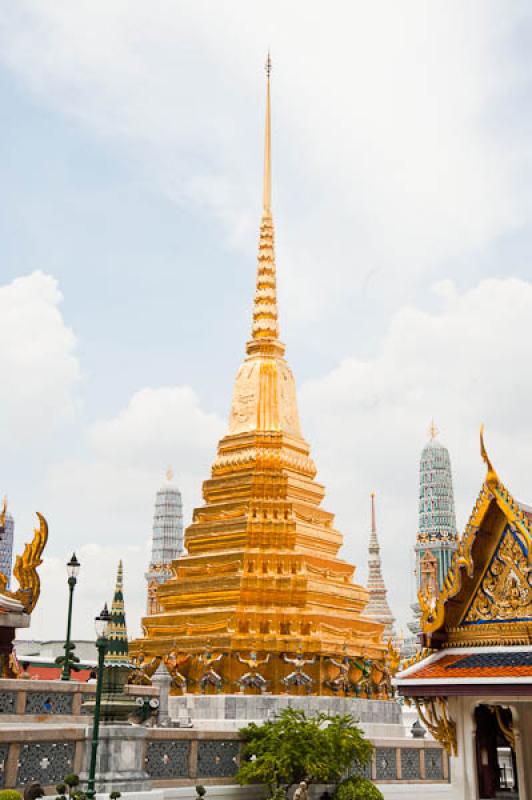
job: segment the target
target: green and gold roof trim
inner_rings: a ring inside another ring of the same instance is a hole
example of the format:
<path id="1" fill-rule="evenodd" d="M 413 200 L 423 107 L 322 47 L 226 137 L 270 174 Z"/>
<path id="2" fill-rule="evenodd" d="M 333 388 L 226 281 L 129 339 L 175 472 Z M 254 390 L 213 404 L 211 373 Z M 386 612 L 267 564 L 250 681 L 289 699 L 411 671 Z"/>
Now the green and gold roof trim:
<path id="1" fill-rule="evenodd" d="M 107 631 L 107 649 L 105 659 L 106 666 L 122 666 L 128 668 L 133 668 L 129 658 L 129 652 L 126 619 L 125 613 L 123 591 L 123 565 L 120 559 L 118 566 L 116 584 Z"/>
<path id="2" fill-rule="evenodd" d="M 480 447 L 481 455 L 487 467 L 487 474 L 454 557 L 440 594 L 432 594 L 430 587 L 418 593 L 421 610 L 421 625 L 428 645 L 431 641 L 433 633 L 445 627 L 447 634 L 451 635 L 453 646 L 471 644 L 473 641 L 457 641 L 455 635 L 462 625 L 462 619 L 452 626 L 446 624 L 446 609 L 450 601 L 461 591 L 464 579 L 474 579 L 475 566 L 472 556 L 472 549 L 479 531 L 492 504 L 496 503 L 507 521 L 507 526 L 520 546 L 520 550 L 526 559 L 528 568 L 532 568 L 532 534 L 529 520 L 523 510 L 501 481 L 486 451 L 484 440 L 484 429 L 481 425 L 480 436 Z M 484 636 L 492 636 L 494 643 L 501 644 L 501 620 L 496 619 L 489 625 L 482 625 Z M 530 634 L 528 621 L 516 619 L 512 636 L 512 643 L 518 644 L 520 639 L 520 630 L 526 639 Z M 529 602 L 532 601 L 532 588 L 529 587 Z M 482 576 L 478 589 L 485 578 L 487 573 Z"/>

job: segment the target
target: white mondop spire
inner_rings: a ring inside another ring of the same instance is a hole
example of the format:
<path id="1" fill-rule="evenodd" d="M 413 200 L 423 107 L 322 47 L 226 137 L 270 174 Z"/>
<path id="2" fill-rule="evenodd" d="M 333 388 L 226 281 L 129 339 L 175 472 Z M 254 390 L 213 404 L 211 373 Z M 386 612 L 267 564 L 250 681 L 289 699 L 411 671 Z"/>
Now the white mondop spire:
<path id="1" fill-rule="evenodd" d="M 371 530 L 368 550 L 369 554 L 368 563 L 368 588 L 370 595 L 368 603 L 364 611 L 364 615 L 368 616 L 385 625 L 384 635 L 387 640 L 395 637 L 394 625 L 395 621 L 387 600 L 387 591 L 382 574 L 380 551 L 377 534 L 376 517 L 375 492 L 371 492 Z"/>
<path id="2" fill-rule="evenodd" d="M 157 493 L 156 497 L 153 524 L 152 551 L 149 569 L 145 576 L 148 583 L 148 613 L 157 613 L 156 591 L 157 586 L 172 577 L 171 562 L 183 555 L 184 547 L 183 517 L 181 492 L 174 482 L 173 470 L 168 469 L 166 473 L 166 480 Z"/>

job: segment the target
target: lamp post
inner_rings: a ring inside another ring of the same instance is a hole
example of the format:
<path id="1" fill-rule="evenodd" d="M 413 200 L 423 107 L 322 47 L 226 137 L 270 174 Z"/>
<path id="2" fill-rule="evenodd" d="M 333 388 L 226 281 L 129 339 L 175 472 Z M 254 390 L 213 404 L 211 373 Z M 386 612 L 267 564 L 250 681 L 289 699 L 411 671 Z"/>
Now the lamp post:
<path id="1" fill-rule="evenodd" d="M 80 565 L 74 552 L 67 566 L 69 593 L 68 615 L 67 624 L 67 630 L 65 646 L 65 655 L 61 679 L 65 681 L 70 680 L 71 666 L 70 658 L 71 652 L 71 632 L 72 610 L 74 588 L 77 582 L 77 577 L 79 573 Z"/>
<path id="2" fill-rule="evenodd" d="M 99 616 L 95 617 L 95 628 L 97 637 L 96 644 L 98 652 L 98 670 L 96 688 L 94 713 L 92 731 L 91 752 L 88 776 L 87 797 L 90 800 L 94 800 L 95 794 L 95 781 L 96 761 L 99 738 L 100 708 L 103 682 L 104 662 L 108 642 L 107 637 L 107 626 L 110 619 L 110 615 L 106 603 Z"/>

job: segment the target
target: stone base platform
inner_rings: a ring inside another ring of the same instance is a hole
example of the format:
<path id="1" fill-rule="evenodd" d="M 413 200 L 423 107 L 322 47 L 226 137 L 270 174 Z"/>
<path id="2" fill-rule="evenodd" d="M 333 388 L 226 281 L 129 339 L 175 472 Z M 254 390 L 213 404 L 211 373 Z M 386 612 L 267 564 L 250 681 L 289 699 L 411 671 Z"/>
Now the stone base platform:
<path id="1" fill-rule="evenodd" d="M 251 722 L 264 722 L 288 707 L 301 709 L 308 715 L 323 712 L 329 714 L 350 714 L 358 720 L 367 734 L 385 736 L 403 736 L 402 707 L 395 701 L 372 700 L 357 698 L 326 696 L 313 696 L 224 694 L 210 695 L 185 694 L 181 696 L 170 696 L 169 701 L 169 716 L 181 726 L 190 725 L 196 729 L 211 730 L 237 730 Z"/>
<path id="2" fill-rule="evenodd" d="M 97 793 L 114 791 L 127 792 L 150 790 L 151 786 L 151 781 L 144 769 L 144 757 L 145 743 L 148 733 L 148 729 L 144 727 L 125 724 L 105 724 L 100 727 L 96 764 L 95 787 Z M 85 764 L 90 764 L 92 728 L 86 728 L 86 753 Z M 88 777 L 87 771 L 80 774 L 81 781 L 86 781 Z"/>

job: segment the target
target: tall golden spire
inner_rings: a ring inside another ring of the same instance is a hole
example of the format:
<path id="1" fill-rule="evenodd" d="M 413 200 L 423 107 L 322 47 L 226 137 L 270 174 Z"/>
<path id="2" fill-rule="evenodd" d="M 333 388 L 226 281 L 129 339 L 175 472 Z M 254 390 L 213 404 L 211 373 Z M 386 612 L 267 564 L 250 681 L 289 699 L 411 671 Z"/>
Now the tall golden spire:
<path id="1" fill-rule="evenodd" d="M 265 67 L 267 78 L 266 101 L 265 138 L 264 171 L 263 190 L 263 215 L 271 215 L 271 115 L 270 92 L 270 79 L 272 67 L 270 52 L 268 51 Z"/>
<path id="2" fill-rule="evenodd" d="M 246 651 L 268 654 L 262 661 L 270 691 L 277 693 L 302 689 L 313 694 L 333 694 L 323 662 L 327 658 L 384 658 L 383 625 L 362 614 L 369 591 L 353 582 L 354 568 L 337 557 L 343 536 L 335 530 L 333 514 L 320 507 L 326 490 L 315 480 L 316 470 L 300 428 L 295 381 L 279 339 L 271 191 L 271 125 L 270 84 L 271 62 L 269 55 L 266 64 L 266 104 L 263 200 L 251 337 L 247 343 L 246 354 L 235 379 L 227 434 L 220 440 L 210 476 L 203 484 L 204 504 L 194 510 L 193 521 L 185 533 L 187 554 L 172 562 L 172 577 L 157 587 L 158 610 L 143 619 L 144 641 L 135 643 L 132 652 L 144 651 L 163 656 L 175 650 L 186 654 L 186 670 L 196 691 L 201 691 L 207 668 L 203 653 L 207 641 L 213 649 L 221 682 L 217 689 L 232 693 L 237 685 L 242 686 L 242 653 Z M 305 651 L 309 682 L 305 687 L 292 686 L 286 655 L 295 649 Z"/>
<path id="3" fill-rule="evenodd" d="M 272 64 L 269 51 L 266 62 L 266 73 L 267 79 L 266 90 L 265 141 L 263 191 L 263 209 L 260 230 L 256 286 L 253 312 L 252 333 L 252 340 L 248 342 L 247 349 L 248 354 L 260 352 L 269 352 L 269 354 L 282 354 L 285 348 L 278 340 L 279 335 L 276 284 L 276 271 L 274 245 L 274 230 L 271 206 L 271 121 L 270 80 Z"/>

